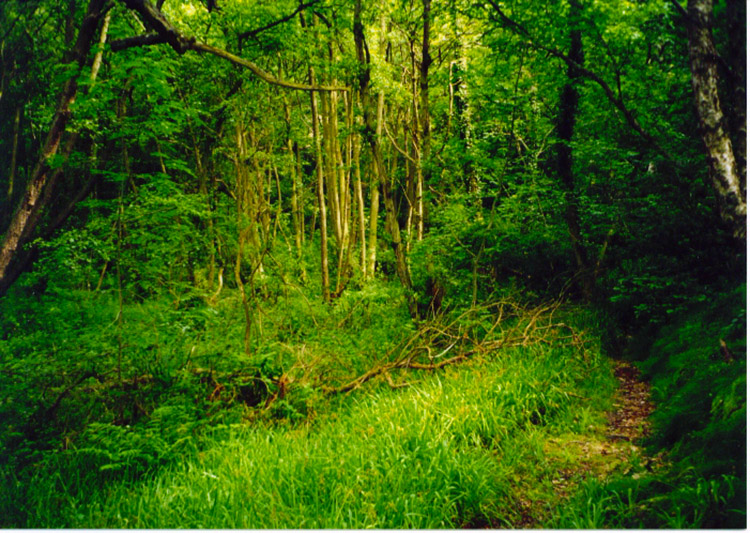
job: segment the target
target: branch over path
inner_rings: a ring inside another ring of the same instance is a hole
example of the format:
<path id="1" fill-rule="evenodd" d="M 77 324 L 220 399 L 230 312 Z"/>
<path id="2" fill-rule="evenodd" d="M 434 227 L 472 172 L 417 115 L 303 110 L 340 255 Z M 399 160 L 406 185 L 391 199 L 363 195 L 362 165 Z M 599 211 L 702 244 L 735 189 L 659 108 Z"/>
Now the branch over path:
<path id="1" fill-rule="evenodd" d="M 509 17 L 495 0 L 487 0 L 494 10 L 502 25 L 517 35 L 523 38 L 528 45 L 537 50 L 542 51 L 564 62 L 578 75 L 594 82 L 602 89 L 606 97 L 623 116 L 627 124 L 635 131 L 650 145 L 654 147 L 666 158 L 671 161 L 675 161 L 653 135 L 646 131 L 637 119 L 635 115 L 627 106 L 622 97 L 617 95 L 610 85 L 597 73 L 585 67 L 563 52 L 551 47 L 539 43 L 525 27 Z"/>

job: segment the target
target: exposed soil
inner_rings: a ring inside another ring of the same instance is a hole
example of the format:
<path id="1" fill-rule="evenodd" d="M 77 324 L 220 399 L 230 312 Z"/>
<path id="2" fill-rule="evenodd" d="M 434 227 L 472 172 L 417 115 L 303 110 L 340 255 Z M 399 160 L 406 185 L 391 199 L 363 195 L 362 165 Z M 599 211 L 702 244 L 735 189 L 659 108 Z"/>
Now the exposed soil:
<path id="1" fill-rule="evenodd" d="M 614 440 L 619 439 L 631 442 L 637 441 L 647 435 L 650 429 L 648 419 L 654 408 L 650 400 L 650 386 L 641 380 L 639 371 L 631 364 L 623 361 L 616 361 L 614 373 L 620 384 L 615 398 L 615 410 L 609 414 L 608 433 L 607 437 Z"/>

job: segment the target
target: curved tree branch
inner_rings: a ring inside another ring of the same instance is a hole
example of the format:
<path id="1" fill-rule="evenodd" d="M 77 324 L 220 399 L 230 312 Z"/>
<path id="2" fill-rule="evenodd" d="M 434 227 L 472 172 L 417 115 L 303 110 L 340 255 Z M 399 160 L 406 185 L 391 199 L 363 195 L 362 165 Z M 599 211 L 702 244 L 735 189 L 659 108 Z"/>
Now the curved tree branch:
<path id="1" fill-rule="evenodd" d="M 303 10 L 320 2 L 320 0 L 312 0 L 307 2 L 301 2 L 295 10 L 290 14 L 256 29 L 244 32 L 238 35 L 238 46 L 241 52 L 242 47 L 242 43 L 246 38 L 255 37 L 260 33 L 290 20 Z"/>
<path id="2" fill-rule="evenodd" d="M 198 42 L 190 43 L 189 49 L 198 52 L 205 52 L 220 57 L 240 66 L 247 68 L 252 71 L 255 75 L 268 83 L 291 89 L 311 92 L 314 91 L 349 91 L 350 87 L 321 85 L 310 85 L 287 81 L 277 78 L 263 70 L 254 63 L 233 54 L 225 50 L 202 43 Z"/>
<path id="3" fill-rule="evenodd" d="M 268 83 L 291 89 L 305 91 L 349 91 L 348 87 L 303 84 L 279 79 L 268 73 L 252 62 L 224 50 L 198 41 L 193 37 L 186 36 L 179 32 L 149 0 L 121 0 L 127 7 L 139 13 L 150 27 L 157 32 L 119 40 L 112 44 L 112 50 L 121 50 L 130 47 L 157 44 L 167 42 L 178 54 L 183 54 L 189 50 L 201 53 L 205 52 L 224 59 L 250 70 L 258 77 Z"/>

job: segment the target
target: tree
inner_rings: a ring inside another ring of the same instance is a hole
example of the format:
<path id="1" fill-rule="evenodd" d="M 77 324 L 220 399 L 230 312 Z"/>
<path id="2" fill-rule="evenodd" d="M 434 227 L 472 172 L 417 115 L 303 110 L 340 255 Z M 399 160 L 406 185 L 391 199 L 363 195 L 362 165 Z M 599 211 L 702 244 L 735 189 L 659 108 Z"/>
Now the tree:
<path id="1" fill-rule="evenodd" d="M 4 293 L 21 272 L 20 261 L 17 256 L 36 229 L 42 211 L 48 202 L 58 174 L 53 167 L 71 114 L 71 106 L 75 100 L 79 89 L 78 76 L 83 68 L 95 38 L 97 29 L 105 14 L 105 0 L 90 0 L 75 43 L 64 59 L 64 63 L 74 67 L 64 84 L 52 122 L 38 160 L 12 218 L 0 248 L 0 295 Z M 74 143 L 68 143 L 61 155 L 65 158 L 72 151 Z"/>
<path id="2" fill-rule="evenodd" d="M 688 45 L 694 102 L 697 113 L 711 180 L 719 201 L 722 218 L 731 225 L 735 237 L 743 241 L 746 235 L 746 201 L 743 183 L 744 177 L 740 174 L 731 138 L 726 128 L 726 122 L 719 93 L 719 78 L 718 55 L 712 34 L 713 0 L 689 0 L 686 11 L 684 11 L 688 34 Z M 681 6 L 674 0 L 672 1 L 682 10 Z"/>
<path id="3" fill-rule="evenodd" d="M 365 38 L 362 20 L 362 5 L 361 0 L 356 0 L 354 11 L 354 24 L 353 29 L 355 45 L 359 67 L 359 90 L 361 98 L 364 122 L 364 139 L 369 145 L 373 156 L 375 167 L 382 191 L 386 210 L 386 229 L 390 234 L 392 246 L 395 254 L 397 274 L 403 286 L 407 292 L 407 299 L 412 316 L 417 316 L 416 304 L 411 293 L 412 286 L 411 277 L 408 269 L 405 246 L 401 236 L 401 231 L 397 217 L 395 203 L 386 170 L 382 152 L 376 133 L 371 107 L 370 84 L 370 53 Z"/>
<path id="4" fill-rule="evenodd" d="M 590 300 L 593 295 L 593 281 L 586 250 L 582 241 L 579 210 L 574 174 L 572 142 L 578 109 L 579 94 L 576 85 L 581 78 L 579 70 L 584 65 L 584 52 L 580 27 L 582 6 L 578 0 L 571 0 L 569 17 L 570 33 L 570 49 L 567 57 L 569 61 L 566 82 L 561 91 L 558 117 L 555 125 L 557 140 L 554 146 L 555 156 L 554 170 L 563 187 L 565 200 L 565 210 L 564 217 L 573 249 L 577 270 L 576 276 L 584 294 L 584 299 Z"/>

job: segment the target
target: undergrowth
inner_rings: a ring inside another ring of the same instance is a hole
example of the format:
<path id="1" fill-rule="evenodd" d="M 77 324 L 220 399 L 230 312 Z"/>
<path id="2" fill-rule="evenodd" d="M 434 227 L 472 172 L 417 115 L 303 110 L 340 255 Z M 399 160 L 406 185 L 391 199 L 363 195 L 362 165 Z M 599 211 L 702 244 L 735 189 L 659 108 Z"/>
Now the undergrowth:
<path id="1" fill-rule="evenodd" d="M 309 306 L 308 324 L 295 324 L 281 308 L 266 311 L 263 320 L 276 326 L 253 353 L 240 356 L 228 339 L 224 353 L 216 353 L 222 333 L 242 331 L 242 321 L 219 321 L 210 307 L 194 306 L 170 326 L 185 331 L 181 342 L 129 343 L 123 355 L 129 356 L 124 382 L 96 378 L 118 374 L 116 369 L 102 370 L 96 364 L 116 364 L 117 358 L 90 361 L 97 373 L 63 395 L 56 410 L 78 409 L 48 426 L 51 434 L 63 435 L 63 443 L 52 440 L 32 451 L 24 448 L 24 435 L 2 434 L 17 446 L 3 464 L 0 515 L 5 527 L 274 528 L 400 528 L 508 527 L 525 522 L 522 501 L 546 491 L 551 499 L 555 464 L 546 460 L 545 443 L 551 435 L 574 432 L 586 435 L 602 425 L 614 385 L 608 362 L 600 354 L 596 337 L 599 327 L 592 314 L 557 306 L 541 310 L 508 304 L 449 314 L 427 325 L 398 322 L 404 300 L 392 305 L 388 286 L 348 296 L 335 308 Z M 388 361 L 409 361 L 425 368 L 395 366 L 345 393 L 323 392 L 325 383 L 331 390 Z M 88 393 L 99 399 L 117 391 L 124 407 L 82 411 L 79 403 Z M 158 303 L 151 302 L 150 312 L 137 305 L 127 310 L 122 328 L 142 328 Z M 414 332 L 429 330 L 433 349 L 415 349 Z M 141 367 L 137 355 L 150 348 L 162 356 Z M 441 368 L 437 362 L 461 352 L 467 356 Z M 286 304 L 308 306 L 304 298 L 289 296 Z M 52 397 L 60 397 L 67 385 L 58 384 Z M 190 317 L 203 316 L 203 325 L 186 321 Z M 7 404 L 4 412 L 23 418 Z M 142 392 L 135 397 L 124 383 Z M 164 318 L 170 306 L 157 308 Z"/>
<path id="2" fill-rule="evenodd" d="M 655 331 L 646 331 L 631 344 L 630 354 L 652 385 L 652 398 L 656 406 L 652 419 L 653 431 L 645 444 L 651 455 L 665 454 L 668 461 L 666 465 L 631 476 L 616 476 L 603 481 L 591 479 L 551 523 L 550 527 L 583 528 L 746 528 L 746 316 L 746 286 L 742 286 L 720 297 L 696 306 Z"/>

